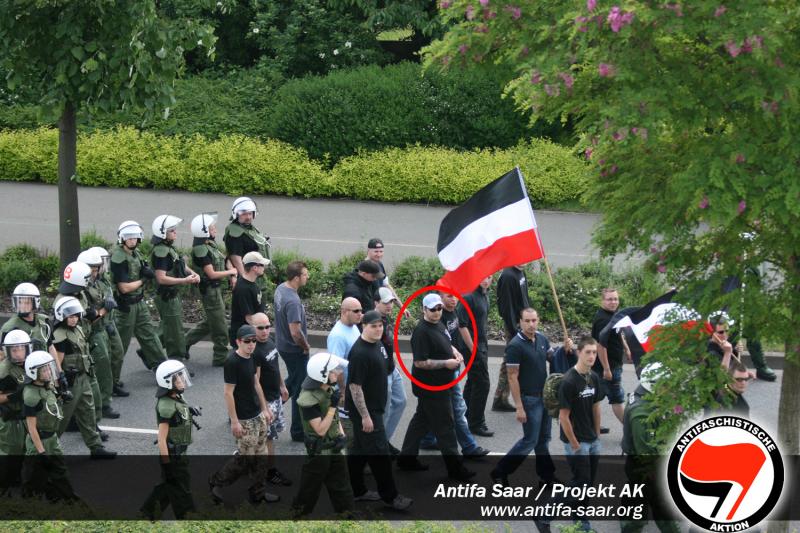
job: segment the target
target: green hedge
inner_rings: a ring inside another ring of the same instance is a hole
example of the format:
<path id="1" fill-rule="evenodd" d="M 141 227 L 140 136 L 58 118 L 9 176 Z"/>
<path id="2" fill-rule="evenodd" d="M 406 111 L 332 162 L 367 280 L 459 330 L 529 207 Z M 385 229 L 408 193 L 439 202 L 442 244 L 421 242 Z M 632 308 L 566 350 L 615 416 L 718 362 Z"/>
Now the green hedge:
<path id="1" fill-rule="evenodd" d="M 519 164 L 526 176 L 530 195 L 536 207 L 552 206 L 581 197 L 586 185 L 586 165 L 565 148 L 545 140 L 533 140 L 505 150 L 498 149 L 466 152 L 434 147 L 395 148 L 348 157 L 329 171 L 303 151 L 276 140 L 259 141 L 237 135 L 211 140 L 202 137 L 160 136 L 127 127 L 78 136 L 78 174 L 80 183 L 93 186 L 137 187 L 225 193 L 236 196 L 243 194 L 277 194 L 321 197 L 338 196 L 368 200 L 424 202 L 455 204 L 462 202 L 485 184 Z M 0 180 L 57 182 L 57 131 L 49 129 L 0 132 Z"/>
<path id="2" fill-rule="evenodd" d="M 370 66 L 347 70 L 322 77 L 311 76 L 290 81 L 277 90 L 267 124 L 270 136 L 305 148 L 312 157 L 319 159 L 329 158 L 333 162 L 362 150 L 366 151 L 417 144 L 443 146 L 461 149 L 514 146 L 521 138 L 560 135 L 561 128 L 529 127 L 529 115 L 519 113 L 511 100 L 502 98 L 505 76 L 495 69 L 440 72 L 423 72 L 419 64 L 403 63 L 386 67 Z"/>

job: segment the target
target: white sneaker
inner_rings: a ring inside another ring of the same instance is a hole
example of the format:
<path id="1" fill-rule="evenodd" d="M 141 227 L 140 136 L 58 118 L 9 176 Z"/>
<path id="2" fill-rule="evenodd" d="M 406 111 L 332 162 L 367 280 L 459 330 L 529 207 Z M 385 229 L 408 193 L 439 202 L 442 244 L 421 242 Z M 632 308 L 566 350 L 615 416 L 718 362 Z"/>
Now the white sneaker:
<path id="1" fill-rule="evenodd" d="M 370 502 L 375 501 L 380 501 L 381 499 L 379 494 L 375 491 L 368 491 L 363 494 L 354 498 L 354 501 L 358 502 L 361 501 L 366 501 Z"/>
<path id="2" fill-rule="evenodd" d="M 391 503 L 385 504 L 396 510 L 400 510 L 400 511 L 408 509 L 413 503 L 413 499 L 407 497 L 399 494 L 395 498 Z"/>

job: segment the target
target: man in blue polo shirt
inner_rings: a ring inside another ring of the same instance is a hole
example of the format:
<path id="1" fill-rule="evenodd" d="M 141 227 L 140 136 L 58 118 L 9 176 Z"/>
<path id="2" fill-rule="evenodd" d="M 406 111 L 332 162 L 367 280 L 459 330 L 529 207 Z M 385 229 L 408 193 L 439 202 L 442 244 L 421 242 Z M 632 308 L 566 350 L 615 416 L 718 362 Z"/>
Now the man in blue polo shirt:
<path id="1" fill-rule="evenodd" d="M 537 331 L 539 320 L 538 313 L 528 306 L 522 310 L 517 334 L 512 338 L 506 348 L 505 357 L 510 389 L 516 408 L 516 419 L 522 424 L 523 436 L 500 461 L 490 475 L 494 482 L 508 486 L 508 476 L 518 468 L 531 451 L 536 452 L 536 472 L 543 482 L 553 482 L 555 467 L 549 453 L 549 443 L 551 436 L 551 418 L 544 407 L 542 395 L 547 373 L 547 359 L 552 350 L 546 337 Z M 568 352 L 573 350 L 569 339 L 564 348 Z"/>

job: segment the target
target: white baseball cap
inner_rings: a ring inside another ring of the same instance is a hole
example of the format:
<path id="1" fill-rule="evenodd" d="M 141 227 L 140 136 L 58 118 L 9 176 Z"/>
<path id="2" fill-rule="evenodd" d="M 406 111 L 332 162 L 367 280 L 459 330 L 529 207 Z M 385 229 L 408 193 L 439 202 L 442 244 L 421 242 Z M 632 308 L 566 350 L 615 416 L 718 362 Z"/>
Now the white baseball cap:
<path id="1" fill-rule="evenodd" d="M 377 298 L 381 303 L 388 303 L 396 299 L 395 298 L 394 295 L 390 289 L 386 287 L 380 287 L 378 291 Z"/>
<path id="2" fill-rule="evenodd" d="M 427 309 L 431 309 L 439 305 L 443 305 L 442 299 L 439 294 L 435 293 L 430 293 L 424 297 L 423 302 L 423 307 Z"/>

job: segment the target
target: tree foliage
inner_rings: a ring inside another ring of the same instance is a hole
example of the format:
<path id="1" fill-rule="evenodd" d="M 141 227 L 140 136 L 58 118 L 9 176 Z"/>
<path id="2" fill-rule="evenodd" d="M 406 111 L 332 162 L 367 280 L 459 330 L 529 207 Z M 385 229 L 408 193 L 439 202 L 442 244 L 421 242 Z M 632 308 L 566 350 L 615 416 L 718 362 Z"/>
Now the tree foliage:
<path id="1" fill-rule="evenodd" d="M 521 108 L 533 111 L 532 119 L 572 117 L 581 139 L 579 149 L 591 163 L 590 201 L 602 209 L 604 215 L 594 239 L 604 254 L 643 253 L 652 257 L 651 264 L 683 288 L 680 296 L 703 314 L 727 305 L 730 313 L 765 333 L 777 335 L 786 342 L 787 362 L 783 377 L 779 425 L 786 453 L 797 453 L 800 434 L 796 413 L 800 406 L 800 366 L 800 181 L 797 177 L 800 160 L 798 88 L 800 84 L 800 8 L 790 0 L 724 2 L 720 0 L 661 2 L 645 1 L 440 0 L 441 17 L 453 26 L 444 38 L 427 48 L 428 67 L 449 68 L 487 62 L 513 66 L 518 76 L 506 87 Z M 743 298 L 740 290 L 721 295 L 722 279 L 735 273 L 744 278 L 744 264 L 762 265 L 761 289 Z M 678 365 L 673 370 L 702 390 L 702 376 Z M 702 343 L 673 342 L 674 350 L 702 351 Z"/>

